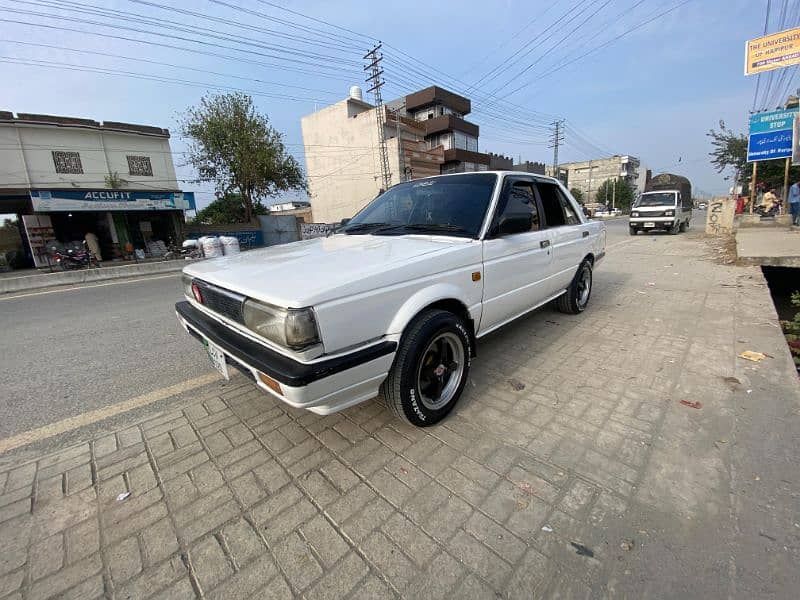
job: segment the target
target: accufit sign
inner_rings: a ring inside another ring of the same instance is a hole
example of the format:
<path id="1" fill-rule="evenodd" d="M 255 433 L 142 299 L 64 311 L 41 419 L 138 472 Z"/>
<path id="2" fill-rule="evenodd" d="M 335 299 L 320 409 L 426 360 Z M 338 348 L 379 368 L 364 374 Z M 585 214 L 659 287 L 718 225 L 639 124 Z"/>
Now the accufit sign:
<path id="1" fill-rule="evenodd" d="M 786 67 L 800 63 L 800 28 L 794 28 L 747 41 L 745 47 L 745 64 L 744 75 L 751 75 L 775 69 Z"/>
<path id="2" fill-rule="evenodd" d="M 42 190 L 30 192 L 34 211 L 39 212 L 74 211 L 123 210 L 195 210 L 194 194 L 190 192 L 152 192 L 104 190 L 100 191 L 84 190 L 59 190 L 47 191 Z"/>
<path id="3" fill-rule="evenodd" d="M 798 113 L 798 108 L 768 112 L 751 115 L 750 119 L 747 161 L 752 162 L 790 157 L 792 156 L 793 124 L 794 118 Z"/>

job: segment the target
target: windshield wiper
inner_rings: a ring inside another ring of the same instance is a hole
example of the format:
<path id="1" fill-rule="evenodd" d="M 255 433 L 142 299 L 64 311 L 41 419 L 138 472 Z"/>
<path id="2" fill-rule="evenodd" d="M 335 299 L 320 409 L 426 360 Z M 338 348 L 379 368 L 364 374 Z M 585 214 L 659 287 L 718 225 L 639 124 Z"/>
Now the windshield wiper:
<path id="1" fill-rule="evenodd" d="M 373 232 L 375 234 L 381 234 L 387 232 L 400 232 L 404 231 L 423 232 L 441 232 L 465 234 L 472 237 L 473 233 L 457 225 L 440 223 L 410 223 L 381 228 Z"/>
<path id="2" fill-rule="evenodd" d="M 341 229 L 342 232 L 347 234 L 352 233 L 366 232 L 370 230 L 378 228 L 382 228 L 390 226 L 388 223 L 382 222 L 372 222 L 368 223 L 359 223 L 348 225 Z"/>

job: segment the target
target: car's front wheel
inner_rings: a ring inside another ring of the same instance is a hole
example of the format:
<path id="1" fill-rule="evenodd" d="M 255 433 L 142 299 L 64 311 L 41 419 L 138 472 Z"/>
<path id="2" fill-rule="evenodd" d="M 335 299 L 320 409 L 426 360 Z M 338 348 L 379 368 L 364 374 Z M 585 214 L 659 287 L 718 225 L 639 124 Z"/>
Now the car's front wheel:
<path id="1" fill-rule="evenodd" d="M 452 410 L 462 393 L 468 377 L 472 352 L 470 335 L 462 319 L 447 311 L 435 309 L 425 311 L 416 317 L 408 327 L 402 338 L 393 367 L 381 388 L 381 392 L 390 407 L 397 415 L 414 425 L 423 427 L 432 425 L 440 421 Z"/>

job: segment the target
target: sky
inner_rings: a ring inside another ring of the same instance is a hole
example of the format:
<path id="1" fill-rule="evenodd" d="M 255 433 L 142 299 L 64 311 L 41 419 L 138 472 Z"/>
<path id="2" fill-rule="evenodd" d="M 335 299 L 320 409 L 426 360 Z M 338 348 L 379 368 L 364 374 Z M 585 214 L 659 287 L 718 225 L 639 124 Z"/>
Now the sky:
<path id="1" fill-rule="evenodd" d="M 762 79 L 755 101 L 756 78 L 743 76 L 744 42 L 764 33 L 766 12 L 769 5 L 768 33 L 800 24 L 800 0 L 532 0 L 405 2 L 401 5 L 347 0 L 299 1 L 271 0 L 0 0 L 0 73 L 5 84 L 0 95 L 0 110 L 51 114 L 154 125 L 170 129 L 179 179 L 195 178 L 185 159 L 186 141 L 179 136 L 179 117 L 206 93 L 240 89 L 252 93 L 256 106 L 284 136 L 289 151 L 304 162 L 300 117 L 346 97 L 351 84 L 364 86 L 363 54 L 379 40 L 383 43 L 384 101 L 436 84 L 472 98 L 474 112 L 467 118 L 480 126 L 480 151 L 502 153 L 518 159 L 553 163 L 547 140 L 551 121 L 566 119 L 565 139 L 559 155 L 560 163 L 619 154 L 636 155 L 648 169 L 686 174 L 701 194 L 725 194 L 730 184 L 708 161 L 709 141 L 706 133 L 722 120 L 735 131 L 745 132 L 750 109 L 774 108 L 783 92 L 798 87 L 797 68 Z M 182 189 L 196 192 L 201 207 L 214 199 L 212 186 L 185 181 Z M 340 148 L 319 148 L 308 151 L 339 152 Z"/>

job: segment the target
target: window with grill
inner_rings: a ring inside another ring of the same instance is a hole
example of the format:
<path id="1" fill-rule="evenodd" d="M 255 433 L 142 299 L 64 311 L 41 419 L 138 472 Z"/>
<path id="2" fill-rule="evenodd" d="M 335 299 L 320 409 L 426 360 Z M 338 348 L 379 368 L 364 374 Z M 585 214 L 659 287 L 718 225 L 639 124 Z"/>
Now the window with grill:
<path id="1" fill-rule="evenodd" d="M 127 160 L 129 168 L 129 175 L 136 176 L 153 176 L 153 172 L 150 157 L 146 156 L 128 155 Z"/>
<path id="2" fill-rule="evenodd" d="M 65 174 L 84 174 L 79 152 L 61 151 L 52 151 L 53 159 L 56 173 Z"/>

